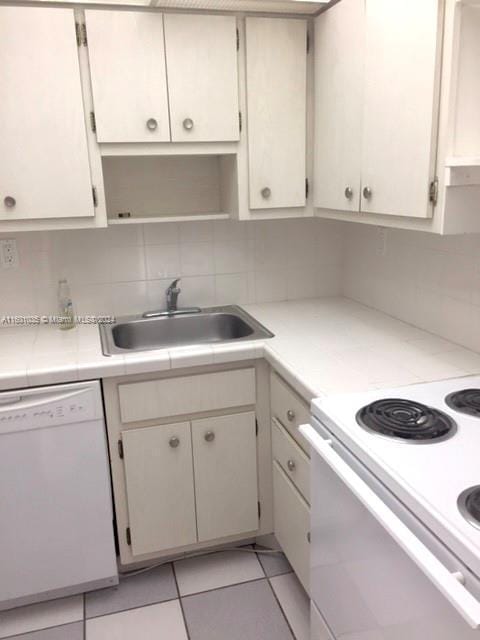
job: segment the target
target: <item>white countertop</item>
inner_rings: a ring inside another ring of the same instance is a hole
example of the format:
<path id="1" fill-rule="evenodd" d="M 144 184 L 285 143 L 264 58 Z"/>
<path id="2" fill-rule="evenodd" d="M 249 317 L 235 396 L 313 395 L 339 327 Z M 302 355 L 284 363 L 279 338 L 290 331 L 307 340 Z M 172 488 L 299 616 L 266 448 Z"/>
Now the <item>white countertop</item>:
<path id="1" fill-rule="evenodd" d="M 273 339 L 262 341 L 184 347 L 108 357 L 102 355 L 97 325 L 84 325 L 65 332 L 51 326 L 23 327 L 0 327 L 0 390 L 181 368 L 265 357 L 291 385 L 308 400 L 333 393 L 369 390 L 462 376 L 480 372 L 480 355 L 386 315 L 344 298 L 321 298 L 323 299 L 249 305 L 243 307 L 276 335 Z"/>

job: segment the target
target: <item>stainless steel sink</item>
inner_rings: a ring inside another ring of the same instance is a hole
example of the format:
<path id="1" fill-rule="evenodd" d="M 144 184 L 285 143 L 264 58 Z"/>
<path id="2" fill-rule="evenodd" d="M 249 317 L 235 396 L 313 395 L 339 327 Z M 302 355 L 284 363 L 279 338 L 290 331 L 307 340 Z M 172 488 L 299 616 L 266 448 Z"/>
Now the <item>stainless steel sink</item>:
<path id="1" fill-rule="evenodd" d="M 196 313 L 183 313 L 150 318 L 134 316 L 120 318 L 112 325 L 99 325 L 103 355 L 111 355 L 189 345 L 234 342 L 270 338 L 274 335 L 242 309 L 235 306 L 227 306 L 204 309 Z"/>

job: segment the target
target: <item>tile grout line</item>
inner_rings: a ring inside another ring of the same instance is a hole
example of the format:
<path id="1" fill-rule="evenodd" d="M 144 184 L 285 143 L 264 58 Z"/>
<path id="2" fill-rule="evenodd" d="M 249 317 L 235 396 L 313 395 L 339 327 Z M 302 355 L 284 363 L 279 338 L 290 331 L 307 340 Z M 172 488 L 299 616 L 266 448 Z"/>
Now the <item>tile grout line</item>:
<path id="1" fill-rule="evenodd" d="M 184 625 L 186 633 L 187 639 L 190 640 L 190 634 L 186 617 L 180 592 L 174 562 L 172 562 L 171 565 L 177 591 L 178 599 Z"/>
<path id="2" fill-rule="evenodd" d="M 268 583 L 275 600 L 277 603 L 289 629 L 292 635 L 292 640 L 297 640 L 295 634 L 286 614 L 274 589 L 271 583 L 270 578 L 267 578 Z"/>

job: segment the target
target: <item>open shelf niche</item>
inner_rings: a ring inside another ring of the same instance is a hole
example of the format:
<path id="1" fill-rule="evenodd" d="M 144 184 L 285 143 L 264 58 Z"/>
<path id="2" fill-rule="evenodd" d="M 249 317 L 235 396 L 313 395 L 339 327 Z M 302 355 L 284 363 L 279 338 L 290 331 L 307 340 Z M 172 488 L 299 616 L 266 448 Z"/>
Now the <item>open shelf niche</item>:
<path id="1" fill-rule="evenodd" d="M 235 154 L 217 155 L 128 156 L 107 156 L 102 159 L 108 222 L 114 224 L 143 223 L 164 221 L 169 222 L 179 221 L 235 218 L 238 214 L 237 158 Z"/>

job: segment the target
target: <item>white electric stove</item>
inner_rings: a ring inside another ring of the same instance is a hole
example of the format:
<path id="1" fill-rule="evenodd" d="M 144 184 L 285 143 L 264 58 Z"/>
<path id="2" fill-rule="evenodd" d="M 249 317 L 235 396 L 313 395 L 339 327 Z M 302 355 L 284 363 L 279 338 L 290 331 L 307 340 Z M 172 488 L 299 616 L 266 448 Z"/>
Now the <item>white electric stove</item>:
<path id="1" fill-rule="evenodd" d="M 365 393 L 338 395 L 312 402 L 313 423 L 299 428 L 312 446 L 311 592 L 315 616 L 322 620 L 322 636 L 313 623 L 313 637 L 355 640 L 423 640 L 428 636 L 441 640 L 465 640 L 480 637 L 480 375 L 457 379 Z"/>

